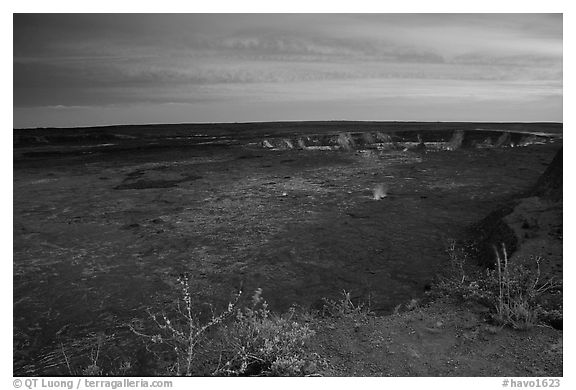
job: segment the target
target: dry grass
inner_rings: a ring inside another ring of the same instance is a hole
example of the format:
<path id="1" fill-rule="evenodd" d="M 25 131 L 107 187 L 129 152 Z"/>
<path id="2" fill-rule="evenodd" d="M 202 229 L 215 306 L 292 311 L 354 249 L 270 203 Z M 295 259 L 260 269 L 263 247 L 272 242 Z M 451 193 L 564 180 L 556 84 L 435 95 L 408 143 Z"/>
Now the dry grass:
<path id="1" fill-rule="evenodd" d="M 515 329 L 524 330 L 529 329 L 541 322 L 542 313 L 547 313 L 541 306 L 540 299 L 543 294 L 551 290 L 559 288 L 560 284 L 552 280 L 541 280 L 540 264 L 541 258 L 537 257 L 533 259 L 533 267 L 511 262 L 504 244 L 503 243 L 499 252 L 495 247 L 496 263 L 494 269 L 481 270 L 468 264 L 469 259 L 466 250 L 460 248 L 452 241 L 448 249 L 450 260 L 450 270 L 438 286 L 440 290 L 444 294 L 456 296 L 466 301 L 474 301 L 482 304 L 492 310 L 492 320 L 498 324 L 509 326 Z"/>
<path id="2" fill-rule="evenodd" d="M 496 321 L 502 324 L 509 325 L 516 329 L 529 329 L 538 323 L 539 315 L 542 309 L 538 303 L 538 297 L 550 289 L 558 287 L 554 280 L 548 280 L 544 282 L 540 282 L 540 257 L 535 258 L 536 270 L 529 270 L 522 266 L 515 266 L 510 263 L 505 245 L 502 243 L 502 255 L 494 248 L 497 261 L 495 273 L 497 277 L 498 287 L 498 298 L 495 304 L 496 313 L 494 317 Z"/>

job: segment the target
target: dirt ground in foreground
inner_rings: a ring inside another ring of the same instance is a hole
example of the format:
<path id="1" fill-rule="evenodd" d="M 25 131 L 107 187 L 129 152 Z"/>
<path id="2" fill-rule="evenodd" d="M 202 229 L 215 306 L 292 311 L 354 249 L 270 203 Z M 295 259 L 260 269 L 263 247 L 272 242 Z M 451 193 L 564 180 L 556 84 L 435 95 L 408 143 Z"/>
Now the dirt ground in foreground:
<path id="1" fill-rule="evenodd" d="M 544 325 L 537 326 L 529 330 L 521 331 L 489 324 L 486 320 L 486 308 L 481 306 L 456 304 L 445 299 L 436 301 L 428 306 L 394 315 L 370 318 L 367 323 L 359 324 L 350 319 L 341 319 L 335 322 L 332 318 L 320 325 L 313 349 L 320 351 L 329 362 L 329 366 L 323 374 L 330 376 L 480 376 L 514 376 L 561 377 L 563 373 L 563 332 Z"/>

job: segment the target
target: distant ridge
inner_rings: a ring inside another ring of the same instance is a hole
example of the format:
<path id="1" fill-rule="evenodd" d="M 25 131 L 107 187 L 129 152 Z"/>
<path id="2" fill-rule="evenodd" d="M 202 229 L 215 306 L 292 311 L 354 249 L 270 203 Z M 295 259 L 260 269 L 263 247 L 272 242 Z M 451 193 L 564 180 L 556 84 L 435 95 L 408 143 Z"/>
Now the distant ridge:
<path id="1" fill-rule="evenodd" d="M 493 122 L 471 121 L 365 121 L 343 120 L 327 120 L 325 121 L 267 121 L 237 122 L 175 123 L 135 124 L 122 124 L 90 126 L 58 127 L 13 128 L 14 131 L 33 130 L 72 130 L 95 129 L 132 128 L 179 128 L 183 126 L 192 127 L 239 127 L 250 126 L 263 127 L 261 126 L 271 127 L 310 126 L 345 125 L 356 125 L 360 126 L 379 125 L 389 126 L 393 125 L 408 126 L 431 126 L 435 128 L 441 127 L 443 129 L 454 129 L 454 126 L 465 126 L 468 131 L 471 125 L 475 125 L 484 126 L 486 130 L 492 130 L 501 128 L 512 131 L 516 130 L 515 127 L 536 126 L 544 126 L 548 128 L 563 128 L 563 122 L 549 122 L 545 121 L 531 122 Z"/>

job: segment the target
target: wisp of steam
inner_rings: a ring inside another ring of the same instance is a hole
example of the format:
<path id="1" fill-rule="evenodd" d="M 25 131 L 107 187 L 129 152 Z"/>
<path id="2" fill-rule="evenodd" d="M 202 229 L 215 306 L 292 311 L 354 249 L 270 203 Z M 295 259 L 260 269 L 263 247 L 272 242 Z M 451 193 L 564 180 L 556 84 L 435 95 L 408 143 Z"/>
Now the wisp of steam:
<path id="1" fill-rule="evenodd" d="M 373 191 L 374 193 L 374 200 L 379 200 L 385 198 L 387 195 L 388 187 L 384 184 L 381 183 L 376 185 Z"/>

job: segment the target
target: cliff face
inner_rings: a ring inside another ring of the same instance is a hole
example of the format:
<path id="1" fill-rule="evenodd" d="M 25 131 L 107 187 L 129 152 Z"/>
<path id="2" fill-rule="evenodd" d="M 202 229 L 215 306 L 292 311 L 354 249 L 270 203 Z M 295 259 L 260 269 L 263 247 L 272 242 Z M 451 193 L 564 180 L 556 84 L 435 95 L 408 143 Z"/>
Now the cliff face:
<path id="1" fill-rule="evenodd" d="M 562 250 L 563 228 L 562 220 L 563 204 L 563 178 L 562 149 L 557 152 L 554 158 L 531 191 L 524 197 L 515 200 L 493 212 L 470 229 L 471 242 L 474 249 L 474 256 L 480 265 L 493 268 L 495 259 L 495 246 L 500 252 L 503 243 L 506 247 L 508 253 L 516 262 L 531 261 L 536 257 L 541 257 L 540 265 L 543 273 L 548 276 L 562 277 Z"/>
<path id="2" fill-rule="evenodd" d="M 561 202 L 563 198 L 563 156 L 562 149 L 560 149 L 549 166 L 539 179 L 533 190 L 533 195 L 548 200 L 556 202 L 560 201 Z"/>
<path id="3" fill-rule="evenodd" d="M 480 266 L 490 268 L 494 267 L 496 259 L 495 250 L 502 254 L 502 244 L 506 247 L 508 254 L 514 253 L 518 248 L 518 239 L 514 231 L 505 221 L 505 217 L 513 212 L 516 202 L 501 207 L 493 212 L 470 228 L 468 234 L 469 238 L 467 246 L 471 252 L 472 256 Z"/>

